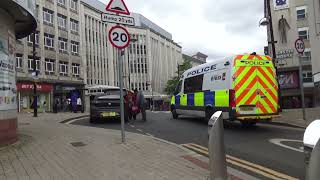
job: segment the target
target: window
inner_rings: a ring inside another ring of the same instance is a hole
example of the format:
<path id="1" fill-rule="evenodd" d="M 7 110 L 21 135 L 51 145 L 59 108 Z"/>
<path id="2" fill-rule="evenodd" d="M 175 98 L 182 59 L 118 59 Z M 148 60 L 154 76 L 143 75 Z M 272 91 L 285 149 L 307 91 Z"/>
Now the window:
<path id="1" fill-rule="evenodd" d="M 70 8 L 75 11 L 77 11 L 77 0 L 70 0 Z"/>
<path id="2" fill-rule="evenodd" d="M 72 63 L 72 71 L 73 77 L 79 77 L 80 71 L 80 64 L 78 64 Z"/>
<path id="3" fill-rule="evenodd" d="M 65 6 L 66 4 L 66 0 L 57 0 L 58 4 L 58 5 Z"/>
<path id="4" fill-rule="evenodd" d="M 298 28 L 298 34 L 300 39 L 304 39 L 308 40 L 309 38 L 309 28 L 308 27 L 304 27 L 302 28 Z"/>
<path id="5" fill-rule="evenodd" d="M 79 28 L 79 22 L 73 19 L 70 19 L 70 25 L 71 31 L 76 32 L 78 32 Z"/>
<path id="6" fill-rule="evenodd" d="M 55 68 L 55 60 L 51 59 L 45 59 L 45 70 L 46 74 L 54 74 Z"/>
<path id="7" fill-rule="evenodd" d="M 176 95 L 181 92 L 182 84 L 182 82 L 181 79 L 175 89 L 174 94 L 175 95 Z"/>
<path id="8" fill-rule="evenodd" d="M 68 62 L 60 62 L 59 65 L 60 71 L 60 75 L 63 76 L 68 76 Z"/>
<path id="9" fill-rule="evenodd" d="M 192 77 L 185 79 L 184 86 L 184 93 L 192 93 L 202 91 L 203 74 L 201 75 L 200 75 Z"/>
<path id="10" fill-rule="evenodd" d="M 48 34 L 45 33 L 44 35 L 45 47 L 48 48 L 54 48 L 54 35 Z"/>
<path id="11" fill-rule="evenodd" d="M 73 41 L 71 41 L 71 50 L 72 54 L 78 55 L 79 53 L 79 42 Z"/>
<path id="12" fill-rule="evenodd" d="M 34 67 L 33 69 L 33 60 L 32 56 L 28 56 L 28 70 L 33 71 Z M 39 71 L 40 69 L 40 62 L 39 58 L 36 58 L 36 70 Z"/>
<path id="13" fill-rule="evenodd" d="M 43 17 L 44 23 L 51 24 L 53 24 L 53 11 L 43 8 Z"/>
<path id="14" fill-rule="evenodd" d="M 22 54 L 16 54 L 16 68 L 20 69 L 24 67 L 22 67 L 23 64 L 22 59 L 23 61 Z"/>
<path id="15" fill-rule="evenodd" d="M 303 82 L 313 82 L 312 76 L 313 78 L 312 73 L 311 71 L 305 71 L 307 72 L 303 72 Z"/>
<path id="16" fill-rule="evenodd" d="M 66 29 L 66 25 L 67 17 L 63 15 L 59 14 L 57 16 L 58 27 L 64 29 Z"/>
<path id="17" fill-rule="evenodd" d="M 36 43 L 34 44 L 38 45 L 39 43 L 39 32 L 37 31 L 35 35 L 35 41 Z M 27 42 L 33 44 L 33 34 L 32 34 L 27 37 Z"/>
<path id="18" fill-rule="evenodd" d="M 301 6 L 296 8 L 297 16 L 297 20 L 304 19 L 306 18 L 306 6 Z"/>
<path id="19" fill-rule="evenodd" d="M 62 52 L 66 53 L 67 51 L 67 42 L 68 40 L 64 38 L 59 37 L 59 51 Z"/>
<path id="20" fill-rule="evenodd" d="M 306 48 L 302 57 L 302 61 L 306 61 L 304 62 L 308 61 L 311 61 L 311 49 L 310 48 Z"/>

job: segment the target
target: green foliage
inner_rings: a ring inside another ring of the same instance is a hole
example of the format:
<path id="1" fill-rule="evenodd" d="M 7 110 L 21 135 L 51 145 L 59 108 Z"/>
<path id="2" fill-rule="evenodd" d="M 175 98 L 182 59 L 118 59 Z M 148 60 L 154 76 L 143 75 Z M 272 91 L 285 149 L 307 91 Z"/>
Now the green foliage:
<path id="1" fill-rule="evenodd" d="M 168 80 L 165 88 L 165 93 L 169 95 L 173 95 L 176 87 L 178 85 L 180 78 L 180 77 L 184 72 L 192 67 L 192 65 L 190 61 L 186 60 L 184 60 L 183 64 L 179 65 L 178 66 L 178 71 L 176 72 L 177 76 L 173 77 L 172 79 Z"/>

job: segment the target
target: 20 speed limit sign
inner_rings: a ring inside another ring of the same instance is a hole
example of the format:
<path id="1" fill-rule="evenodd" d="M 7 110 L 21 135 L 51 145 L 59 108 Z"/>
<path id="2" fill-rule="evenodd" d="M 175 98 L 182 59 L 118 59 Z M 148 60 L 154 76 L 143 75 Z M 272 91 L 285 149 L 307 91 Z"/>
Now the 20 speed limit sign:
<path id="1" fill-rule="evenodd" d="M 303 54 L 305 50 L 305 45 L 303 40 L 301 39 L 297 39 L 295 42 L 295 47 L 297 51 L 299 54 Z"/>
<path id="2" fill-rule="evenodd" d="M 124 27 L 117 25 L 113 27 L 112 27 L 109 32 L 109 39 L 112 45 L 117 48 L 119 49 L 123 49 L 127 47 L 129 45 L 130 41 L 130 37 L 129 33 Z"/>

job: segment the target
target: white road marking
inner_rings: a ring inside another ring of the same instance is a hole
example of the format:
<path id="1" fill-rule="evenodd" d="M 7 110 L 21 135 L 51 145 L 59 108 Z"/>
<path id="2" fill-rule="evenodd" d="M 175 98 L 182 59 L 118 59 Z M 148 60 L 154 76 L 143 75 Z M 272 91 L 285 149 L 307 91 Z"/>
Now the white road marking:
<path id="1" fill-rule="evenodd" d="M 303 153 L 304 152 L 300 147 L 299 149 L 297 148 L 291 147 L 287 145 L 282 144 L 282 142 L 297 142 L 302 143 L 302 141 L 300 140 L 284 139 L 269 139 L 269 142 L 282 147 L 288 149 L 299 152 Z"/>
<path id="2" fill-rule="evenodd" d="M 146 135 L 154 137 L 152 136 L 154 135 L 147 133 L 145 133 Z"/>
<path id="3" fill-rule="evenodd" d="M 75 119 L 67 122 L 63 124 L 71 124 L 77 121 L 84 120 L 84 119 L 88 119 L 88 117 L 84 117 L 84 118 Z"/>
<path id="4" fill-rule="evenodd" d="M 136 129 L 137 131 L 142 132 L 144 132 L 140 129 Z"/>

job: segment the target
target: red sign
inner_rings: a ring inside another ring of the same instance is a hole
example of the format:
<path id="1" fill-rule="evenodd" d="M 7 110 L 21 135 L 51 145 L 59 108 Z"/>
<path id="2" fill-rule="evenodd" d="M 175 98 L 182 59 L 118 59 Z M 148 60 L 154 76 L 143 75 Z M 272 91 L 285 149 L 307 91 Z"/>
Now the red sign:
<path id="1" fill-rule="evenodd" d="M 115 25 L 117 26 L 112 27 L 109 32 L 109 39 L 112 45 L 117 48 L 119 49 L 123 49 L 127 47 L 129 44 L 131 39 L 130 38 L 129 32 L 123 27 L 119 25 Z"/>
<path id="2" fill-rule="evenodd" d="M 299 88 L 299 75 L 298 71 L 291 71 L 287 72 L 280 72 L 279 75 L 279 80 L 280 88 L 283 89 L 288 89 Z"/>
<path id="3" fill-rule="evenodd" d="M 106 9 L 106 11 L 113 12 L 119 14 L 130 15 L 130 13 L 126 5 L 123 0 L 111 0 L 107 6 Z"/>
<path id="4" fill-rule="evenodd" d="M 33 83 L 18 83 L 16 84 L 17 88 L 17 91 L 33 91 L 34 87 Z M 41 83 L 37 83 L 36 88 L 37 86 L 37 91 L 40 92 L 51 92 L 53 88 L 54 87 L 50 84 Z"/>

